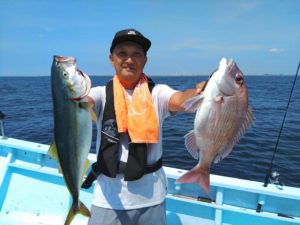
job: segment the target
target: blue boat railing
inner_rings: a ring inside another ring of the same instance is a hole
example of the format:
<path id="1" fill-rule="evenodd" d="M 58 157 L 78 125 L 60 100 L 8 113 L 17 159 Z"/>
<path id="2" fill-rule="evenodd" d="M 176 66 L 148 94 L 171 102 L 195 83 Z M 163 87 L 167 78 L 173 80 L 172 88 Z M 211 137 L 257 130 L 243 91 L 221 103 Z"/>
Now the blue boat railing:
<path id="1" fill-rule="evenodd" d="M 186 171 L 174 168 L 164 167 L 168 180 L 167 213 L 168 224 L 177 225 L 197 224 L 232 225 L 257 225 L 264 224 L 281 225 L 300 224 L 300 188 L 296 188 L 272 184 L 265 187 L 259 182 L 215 175 L 211 175 L 211 187 L 208 197 L 197 184 L 176 184 L 175 180 Z M 42 144 L 10 138 L 4 139 L 0 137 L 0 224 L 27 224 L 23 222 L 24 216 L 31 221 L 30 225 L 37 224 L 63 224 L 71 203 L 71 198 L 64 184 L 62 176 L 58 171 L 56 162 L 47 153 L 49 146 Z M 83 189 L 80 194 L 80 198 L 87 206 L 91 206 L 93 187 L 87 191 Z M 86 224 L 87 218 L 78 215 L 74 224 Z M 95 154 L 88 154 L 91 161 L 97 160 Z M 255 212 L 259 202 L 261 206 L 261 212 Z"/>

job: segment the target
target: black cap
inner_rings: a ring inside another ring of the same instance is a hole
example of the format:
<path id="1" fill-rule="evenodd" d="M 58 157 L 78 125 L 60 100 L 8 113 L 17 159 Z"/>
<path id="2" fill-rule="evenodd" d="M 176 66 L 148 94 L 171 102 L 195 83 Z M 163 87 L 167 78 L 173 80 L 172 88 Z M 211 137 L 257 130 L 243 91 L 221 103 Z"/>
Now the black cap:
<path id="1" fill-rule="evenodd" d="M 138 31 L 134 29 L 127 29 L 119 31 L 116 33 L 111 45 L 110 52 L 112 53 L 114 47 L 118 44 L 122 42 L 129 41 L 134 42 L 140 45 L 143 49 L 145 53 L 147 52 L 151 45 L 151 41 L 145 37 Z"/>

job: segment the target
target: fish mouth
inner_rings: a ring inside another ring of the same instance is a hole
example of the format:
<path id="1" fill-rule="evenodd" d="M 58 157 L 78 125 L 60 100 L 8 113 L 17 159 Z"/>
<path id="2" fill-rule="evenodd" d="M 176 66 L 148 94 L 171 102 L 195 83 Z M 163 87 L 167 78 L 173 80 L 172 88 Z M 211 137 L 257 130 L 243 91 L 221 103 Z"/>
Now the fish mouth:
<path id="1" fill-rule="evenodd" d="M 217 87 L 222 96 L 234 96 L 235 93 L 234 88 L 236 86 L 240 87 L 244 84 L 244 80 L 242 72 L 239 69 L 237 65 L 233 59 L 224 59 L 226 60 L 223 64 L 223 68 L 226 67 L 224 71 L 224 73 L 227 75 L 224 77 L 218 77 L 220 78 L 215 80 Z"/>
<path id="2" fill-rule="evenodd" d="M 86 97 L 89 93 L 91 88 L 91 81 L 88 75 L 83 72 L 77 68 L 76 67 L 76 58 L 71 56 L 66 56 L 54 55 L 53 57 L 54 61 L 58 67 L 63 67 L 61 68 L 68 67 L 75 67 L 75 72 L 76 76 L 79 76 L 83 78 L 84 79 L 79 79 L 81 80 L 79 85 L 84 87 L 84 89 L 82 93 L 77 93 L 77 96 L 76 93 L 76 88 L 75 86 L 79 84 L 77 84 L 72 81 L 68 79 L 66 83 L 66 86 L 64 86 L 64 89 L 67 88 L 70 90 L 73 96 L 68 99 L 75 101 L 79 101 Z"/>
<path id="3" fill-rule="evenodd" d="M 60 63 L 65 63 L 74 65 L 76 63 L 76 59 L 74 57 L 64 56 L 54 55 L 53 57 L 55 62 Z"/>
<path id="4" fill-rule="evenodd" d="M 233 75 L 235 80 L 236 84 L 241 85 L 239 86 L 243 85 L 244 81 L 243 75 L 242 73 L 234 61 L 235 60 L 230 59 L 227 63 L 228 73 Z"/>
<path id="5" fill-rule="evenodd" d="M 231 60 L 227 60 L 227 69 L 230 74 L 236 73 L 238 69 L 236 64 L 233 59 L 229 59 Z"/>

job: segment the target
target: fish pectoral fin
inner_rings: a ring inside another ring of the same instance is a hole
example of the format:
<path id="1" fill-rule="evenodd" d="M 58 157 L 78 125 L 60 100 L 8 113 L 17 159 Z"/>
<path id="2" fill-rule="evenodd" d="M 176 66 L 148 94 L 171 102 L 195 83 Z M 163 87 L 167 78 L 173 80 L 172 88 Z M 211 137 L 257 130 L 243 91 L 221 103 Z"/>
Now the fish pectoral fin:
<path id="1" fill-rule="evenodd" d="M 194 130 L 191 130 L 191 131 L 187 133 L 184 137 L 185 137 L 185 145 L 188 151 L 193 158 L 198 160 L 199 158 L 199 149 L 196 143 L 196 140 Z"/>
<path id="2" fill-rule="evenodd" d="M 202 94 L 198 95 L 197 95 L 185 101 L 181 106 L 187 111 L 192 112 L 196 112 L 197 110 L 200 106 L 204 98 L 204 95 Z"/>
<path id="3" fill-rule="evenodd" d="M 215 102 L 214 104 L 216 116 L 215 115 L 214 127 L 216 127 L 221 116 L 222 106 L 222 105 L 224 101 L 224 97 L 222 96 L 219 96 L 215 97 Z"/>
<path id="4" fill-rule="evenodd" d="M 90 113 L 91 118 L 95 123 L 97 120 L 97 119 L 95 111 L 91 108 L 89 111 Z"/>
<path id="5" fill-rule="evenodd" d="M 86 110 L 87 111 L 91 110 L 90 109 L 90 106 L 88 102 L 83 101 L 78 103 L 79 107 Z"/>
<path id="6" fill-rule="evenodd" d="M 216 98 L 215 96 L 215 101 L 218 102 L 223 102 L 224 101 L 224 97 L 222 96 L 217 96 Z"/>
<path id="7" fill-rule="evenodd" d="M 93 109 L 92 105 L 88 102 L 79 102 L 79 107 L 83 109 L 84 109 L 90 113 L 90 116 L 93 121 L 96 121 L 97 119 L 95 111 Z"/>

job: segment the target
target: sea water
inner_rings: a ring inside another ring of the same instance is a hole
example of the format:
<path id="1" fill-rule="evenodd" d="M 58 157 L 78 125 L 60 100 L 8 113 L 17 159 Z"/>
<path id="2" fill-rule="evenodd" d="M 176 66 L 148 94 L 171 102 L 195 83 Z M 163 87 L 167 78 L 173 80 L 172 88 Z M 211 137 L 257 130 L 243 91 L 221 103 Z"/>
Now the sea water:
<path id="1" fill-rule="evenodd" d="M 300 187 L 300 78 L 296 83 L 289 106 L 287 106 L 294 78 L 293 76 L 274 76 L 270 75 L 260 76 L 246 76 L 245 79 L 248 87 L 249 101 L 253 109 L 256 120 L 236 145 L 230 155 L 219 163 L 211 166 L 211 173 L 263 182 L 274 154 L 273 170 L 280 174 L 280 182 L 289 186 Z M 40 77 L 0 77 L 0 110 L 6 115 L 4 123 L 6 136 L 46 144 L 50 144 L 53 140 L 53 117 L 52 108 L 51 85 L 49 75 Z M 192 158 L 186 150 L 184 144 L 184 136 L 189 130 L 193 129 L 194 113 L 177 113 L 177 115 L 167 118 L 163 126 L 163 165 L 185 169 L 192 169 L 198 162 Z M 190 88 L 194 88 L 197 83 L 205 80 L 208 76 L 151 76 L 156 83 L 166 84 L 177 90 L 184 90 Z M 112 76 L 91 76 L 92 86 L 104 85 Z M 286 110 L 287 110 L 286 118 L 275 155 L 275 148 L 279 135 L 280 130 Z M 94 125 L 93 143 L 91 152 L 95 152 L 96 129 Z"/>

